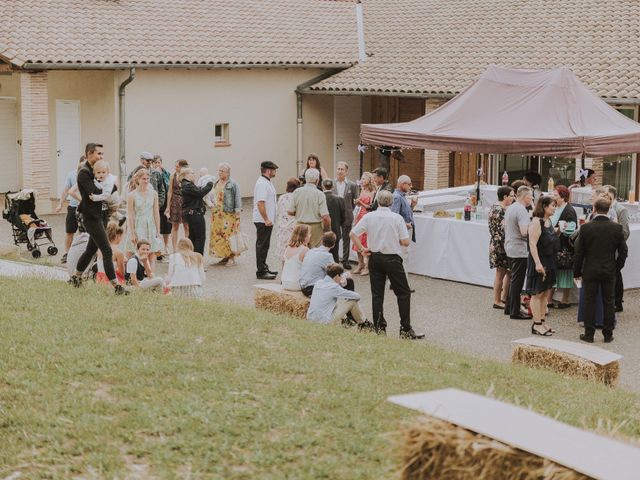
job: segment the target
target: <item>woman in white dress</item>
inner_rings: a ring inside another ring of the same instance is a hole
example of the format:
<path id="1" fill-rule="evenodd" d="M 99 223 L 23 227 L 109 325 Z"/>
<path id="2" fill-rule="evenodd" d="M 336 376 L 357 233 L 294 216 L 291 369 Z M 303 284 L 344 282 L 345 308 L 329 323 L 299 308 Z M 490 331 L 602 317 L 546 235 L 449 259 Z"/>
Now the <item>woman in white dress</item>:
<path id="1" fill-rule="evenodd" d="M 154 189 L 150 186 L 150 171 L 144 168 L 137 171 L 133 177 L 131 183 L 136 186 L 129 194 L 127 200 L 128 221 L 127 238 L 125 249 L 130 257 L 137 251 L 137 241 L 144 240 L 150 242 L 151 246 L 149 257 L 152 268 L 154 267 L 156 256 L 162 252 L 163 248 L 163 243 L 160 234 L 160 222 L 158 204 L 158 196 Z"/>
<path id="2" fill-rule="evenodd" d="M 285 250 L 281 281 L 285 290 L 296 291 L 300 291 L 300 274 L 302 263 L 306 254 L 309 250 L 308 245 L 311 239 L 311 231 L 308 225 L 304 224 L 300 224 L 295 227 L 290 239 L 289 244 Z"/>

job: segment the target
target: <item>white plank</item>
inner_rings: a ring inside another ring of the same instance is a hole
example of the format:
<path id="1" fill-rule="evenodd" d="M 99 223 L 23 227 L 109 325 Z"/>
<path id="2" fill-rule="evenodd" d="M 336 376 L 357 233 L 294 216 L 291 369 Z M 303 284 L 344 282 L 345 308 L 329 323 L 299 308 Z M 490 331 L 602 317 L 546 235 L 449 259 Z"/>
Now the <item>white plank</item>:
<path id="1" fill-rule="evenodd" d="M 603 366 L 622 359 L 622 355 L 609 351 L 599 347 L 584 344 L 565 340 L 535 337 L 530 337 L 512 341 L 513 344 L 519 344 L 536 346 L 555 350 L 563 352 L 586 359 L 598 365 Z"/>
<path id="2" fill-rule="evenodd" d="M 599 480 L 637 480 L 640 476 L 640 449 L 612 439 L 576 428 L 531 411 L 479 395 L 454 389 L 444 389 L 428 392 L 422 392 L 388 397 L 390 402 L 433 416 L 549 460 Z"/>

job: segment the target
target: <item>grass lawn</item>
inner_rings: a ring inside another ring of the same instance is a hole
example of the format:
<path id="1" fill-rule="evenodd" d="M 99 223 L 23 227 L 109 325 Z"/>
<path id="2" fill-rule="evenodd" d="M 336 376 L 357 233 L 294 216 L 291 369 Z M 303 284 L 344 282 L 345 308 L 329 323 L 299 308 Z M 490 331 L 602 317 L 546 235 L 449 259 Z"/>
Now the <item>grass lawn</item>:
<path id="1" fill-rule="evenodd" d="M 594 429 L 601 418 L 609 421 L 627 435 L 640 435 L 639 397 L 630 393 L 556 375 L 455 354 L 425 344 L 389 339 L 335 327 L 321 326 L 238 307 L 210 302 L 189 302 L 146 294 L 115 297 L 109 289 L 90 286 L 75 291 L 63 283 L 0 278 L 0 479 L 21 471 L 24 478 L 118 477 L 149 478 L 371 479 L 391 477 L 398 465 L 390 434 L 415 414 L 385 402 L 387 395 L 449 387 L 484 393 L 491 389 L 496 397 L 532 408 L 575 425 Z"/>

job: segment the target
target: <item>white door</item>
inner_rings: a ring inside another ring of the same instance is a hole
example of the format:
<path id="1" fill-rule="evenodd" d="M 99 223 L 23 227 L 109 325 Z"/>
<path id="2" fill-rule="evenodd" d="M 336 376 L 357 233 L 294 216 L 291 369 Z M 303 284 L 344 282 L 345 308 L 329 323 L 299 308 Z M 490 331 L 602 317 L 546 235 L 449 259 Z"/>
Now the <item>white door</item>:
<path id="1" fill-rule="evenodd" d="M 18 168 L 17 124 L 17 115 L 16 102 L 15 98 L 0 98 L 0 192 L 5 192 L 10 190 L 15 191 L 19 189 Z"/>
<path id="2" fill-rule="evenodd" d="M 56 100 L 56 126 L 57 148 L 57 191 L 59 195 L 64 188 L 64 183 L 69 172 L 77 167 L 79 159 L 82 154 L 80 127 L 80 101 Z"/>
<path id="3" fill-rule="evenodd" d="M 332 178 L 335 174 L 335 166 L 337 162 L 342 161 L 346 162 L 350 168 L 349 172 L 352 180 L 357 179 L 359 168 L 359 157 L 358 146 L 360 142 L 360 125 L 362 121 L 362 101 L 360 96 L 334 96 L 334 172 L 329 172 L 327 168 L 327 172 Z"/>

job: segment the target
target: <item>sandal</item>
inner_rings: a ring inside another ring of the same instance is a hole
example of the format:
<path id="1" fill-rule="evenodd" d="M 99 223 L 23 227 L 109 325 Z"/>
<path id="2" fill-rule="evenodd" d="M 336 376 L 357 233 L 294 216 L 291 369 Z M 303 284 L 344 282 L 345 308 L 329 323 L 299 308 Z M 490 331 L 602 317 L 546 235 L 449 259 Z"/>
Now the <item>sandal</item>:
<path id="1" fill-rule="evenodd" d="M 227 264 L 229 261 L 229 257 L 226 257 L 218 261 L 216 265 L 227 265 Z"/>
<path id="2" fill-rule="evenodd" d="M 555 308 L 560 309 L 564 309 L 572 307 L 570 303 L 558 303 Z"/>
<path id="3" fill-rule="evenodd" d="M 552 328 L 547 325 L 546 324 L 544 319 L 543 321 L 542 319 L 541 324 L 546 327 L 547 331 L 551 332 L 553 334 L 557 332 L 556 330 Z"/>
<path id="4" fill-rule="evenodd" d="M 544 330 L 544 332 L 541 332 L 535 329 L 536 326 L 541 326 L 544 324 L 541 322 L 533 322 L 531 329 L 531 333 L 534 335 L 547 336 L 551 336 L 552 334 L 553 333 L 549 330 Z"/>
<path id="5" fill-rule="evenodd" d="M 363 270 L 363 266 L 360 264 L 358 264 L 352 271 L 353 274 L 358 274 Z"/>
<path id="6" fill-rule="evenodd" d="M 369 269 L 365 267 L 360 273 L 361 276 L 364 276 L 369 275 Z"/>

